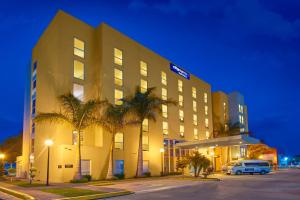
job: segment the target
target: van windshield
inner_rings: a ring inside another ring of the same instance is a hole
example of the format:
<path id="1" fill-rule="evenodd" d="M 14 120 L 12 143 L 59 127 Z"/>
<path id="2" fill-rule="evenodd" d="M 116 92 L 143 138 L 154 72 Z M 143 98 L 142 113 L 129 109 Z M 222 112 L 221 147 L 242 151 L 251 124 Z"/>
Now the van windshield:
<path id="1" fill-rule="evenodd" d="M 257 166 L 269 166 L 269 163 L 265 162 L 261 162 L 257 163 L 245 163 L 245 166 L 249 167 L 254 166 L 252 167 Z"/>

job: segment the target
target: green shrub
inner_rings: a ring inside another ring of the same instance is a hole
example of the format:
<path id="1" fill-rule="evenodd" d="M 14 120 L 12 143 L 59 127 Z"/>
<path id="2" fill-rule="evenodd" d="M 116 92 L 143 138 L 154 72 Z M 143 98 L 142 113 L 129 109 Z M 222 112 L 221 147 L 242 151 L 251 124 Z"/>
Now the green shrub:
<path id="1" fill-rule="evenodd" d="M 166 175 L 172 176 L 173 175 L 182 175 L 184 173 L 182 172 L 170 172 Z"/>
<path id="2" fill-rule="evenodd" d="M 80 178 L 82 179 L 72 180 L 69 182 L 73 183 L 87 183 L 88 181 L 88 179 L 86 178 Z"/>
<path id="3" fill-rule="evenodd" d="M 116 175 L 113 175 L 119 179 L 124 179 L 125 178 L 125 174 L 114 174 Z"/>
<path id="4" fill-rule="evenodd" d="M 90 175 L 85 175 L 82 177 L 88 179 L 88 181 L 91 181 L 92 180 L 92 176 Z"/>
<path id="5" fill-rule="evenodd" d="M 151 172 L 147 172 L 143 173 L 144 176 L 147 177 L 151 177 Z"/>

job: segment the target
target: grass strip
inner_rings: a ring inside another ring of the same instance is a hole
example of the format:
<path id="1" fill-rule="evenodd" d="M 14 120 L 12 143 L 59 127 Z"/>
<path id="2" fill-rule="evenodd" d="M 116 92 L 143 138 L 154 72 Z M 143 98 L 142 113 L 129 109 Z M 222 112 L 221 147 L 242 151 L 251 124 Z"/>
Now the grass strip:
<path id="1" fill-rule="evenodd" d="M 88 195 L 101 194 L 105 192 L 99 191 L 86 189 L 76 188 L 68 188 L 64 187 L 66 188 L 51 188 L 41 189 L 41 191 L 54 194 L 59 195 L 66 197 L 71 197 L 84 196 Z"/>
<path id="2" fill-rule="evenodd" d="M 35 198 L 27 194 L 23 193 L 17 191 L 2 187 L 0 187 L 0 191 L 5 193 L 11 195 L 20 199 L 27 200 L 34 200 Z"/>
<path id="3" fill-rule="evenodd" d="M 120 191 L 118 192 L 108 192 L 100 194 L 89 195 L 73 197 L 65 198 L 55 199 L 58 200 L 93 200 L 107 198 L 115 197 L 120 196 L 129 195 L 134 193 L 130 191 Z"/>

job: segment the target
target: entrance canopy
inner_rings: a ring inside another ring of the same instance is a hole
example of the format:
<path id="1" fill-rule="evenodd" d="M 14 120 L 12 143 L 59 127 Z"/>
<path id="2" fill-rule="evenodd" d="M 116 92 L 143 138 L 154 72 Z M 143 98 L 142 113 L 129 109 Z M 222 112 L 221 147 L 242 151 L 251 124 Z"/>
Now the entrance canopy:
<path id="1" fill-rule="evenodd" d="M 187 142 L 177 143 L 176 146 L 178 148 L 190 149 L 195 148 L 204 148 L 208 147 L 225 146 L 242 145 L 253 144 L 257 144 L 261 142 L 257 139 L 246 135 L 234 135 L 236 136 L 231 136 L 215 138 L 211 139 L 195 141 L 191 141 Z"/>

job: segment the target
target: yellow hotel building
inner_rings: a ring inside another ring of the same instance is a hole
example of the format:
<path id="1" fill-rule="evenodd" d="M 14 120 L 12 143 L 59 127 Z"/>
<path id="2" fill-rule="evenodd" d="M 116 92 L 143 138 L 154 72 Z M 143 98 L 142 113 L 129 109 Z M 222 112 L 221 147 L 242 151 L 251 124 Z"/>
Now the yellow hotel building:
<path id="1" fill-rule="evenodd" d="M 143 163 L 145 172 L 150 172 L 154 176 L 160 175 L 162 165 L 160 148 L 164 148 L 164 172 L 176 172 L 176 159 L 180 156 L 184 156 L 191 149 L 197 149 L 213 159 L 215 163 L 219 162 L 217 157 L 212 152 L 217 151 L 213 146 L 218 146 L 215 140 L 220 138 L 213 138 L 213 114 L 211 85 L 179 68 L 170 61 L 162 57 L 104 23 L 95 28 L 63 12 L 59 11 L 40 38 L 32 51 L 32 63 L 30 69 L 30 83 L 25 101 L 23 140 L 23 154 L 17 160 L 17 175 L 23 177 L 29 174 L 29 167 L 33 166 L 37 169 L 36 180 L 46 180 L 47 149 L 43 142 L 47 139 L 52 139 L 54 143 L 50 150 L 50 182 L 67 182 L 73 178 L 75 167 L 75 142 L 76 134 L 69 126 L 61 124 L 35 124 L 33 120 L 37 112 L 47 112 L 60 111 L 57 96 L 70 92 L 83 101 L 93 98 L 107 99 L 116 104 L 120 103 L 119 99 L 134 92 L 135 87 L 139 84 L 143 90 L 152 87 L 156 87 L 156 94 L 164 98 L 170 98 L 179 102 L 177 106 L 164 106 L 162 114 L 155 122 L 149 120 L 144 122 L 143 151 L 144 159 Z M 82 141 L 82 173 L 92 175 L 93 179 L 104 179 L 107 173 L 110 142 L 110 134 L 101 128 L 91 128 L 83 132 Z M 116 135 L 114 154 L 114 174 L 124 173 L 126 178 L 135 176 L 138 145 L 138 127 L 131 126 Z M 241 136 L 233 139 L 231 143 L 224 143 L 224 145 L 236 145 L 247 140 Z"/>

